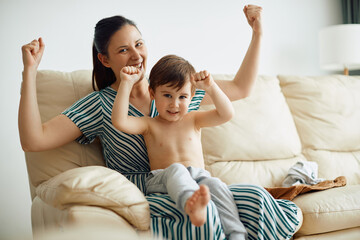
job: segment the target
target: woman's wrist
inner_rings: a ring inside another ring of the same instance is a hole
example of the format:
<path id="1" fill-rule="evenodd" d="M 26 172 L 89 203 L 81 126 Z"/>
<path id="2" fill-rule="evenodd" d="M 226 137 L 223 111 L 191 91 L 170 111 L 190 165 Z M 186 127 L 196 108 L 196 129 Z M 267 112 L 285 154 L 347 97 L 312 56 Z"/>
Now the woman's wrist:
<path id="1" fill-rule="evenodd" d="M 24 69 L 22 73 L 23 79 L 23 80 L 28 79 L 36 79 L 37 69 L 35 68 L 28 67 L 24 67 Z"/>
<path id="2" fill-rule="evenodd" d="M 252 38 L 255 39 L 261 39 L 262 35 L 262 31 L 253 31 L 252 34 Z"/>
<path id="3" fill-rule="evenodd" d="M 131 83 L 131 81 L 122 80 L 119 85 L 118 89 L 126 88 L 128 89 L 132 89 L 133 85 L 133 83 Z"/>

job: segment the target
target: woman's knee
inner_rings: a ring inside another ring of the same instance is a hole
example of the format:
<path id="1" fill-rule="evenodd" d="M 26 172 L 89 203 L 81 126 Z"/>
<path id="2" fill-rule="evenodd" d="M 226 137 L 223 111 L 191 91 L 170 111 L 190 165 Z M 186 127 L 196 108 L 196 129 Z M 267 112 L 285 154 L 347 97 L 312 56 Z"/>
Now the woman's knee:
<path id="1" fill-rule="evenodd" d="M 267 201 L 272 199 L 272 196 L 262 187 L 258 185 L 246 184 L 233 184 L 229 186 L 228 186 L 230 190 L 233 194 L 235 199 L 237 198 L 241 198 L 246 196 L 250 197 L 259 201 Z"/>

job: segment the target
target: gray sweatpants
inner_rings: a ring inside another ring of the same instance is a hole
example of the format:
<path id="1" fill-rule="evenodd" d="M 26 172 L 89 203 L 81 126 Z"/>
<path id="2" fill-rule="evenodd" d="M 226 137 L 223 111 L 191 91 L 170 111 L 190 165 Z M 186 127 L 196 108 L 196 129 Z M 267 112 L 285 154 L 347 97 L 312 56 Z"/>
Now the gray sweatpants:
<path id="1" fill-rule="evenodd" d="M 238 209 L 234 201 L 233 196 L 227 185 L 217 178 L 211 176 L 209 172 L 203 169 L 191 167 L 186 168 L 183 164 L 175 163 L 165 169 L 159 169 L 151 171 L 149 176 L 146 180 L 146 194 L 155 193 L 168 193 L 170 197 L 174 200 L 179 210 L 184 211 L 186 201 L 195 191 L 199 189 L 199 185 L 203 184 L 209 187 L 211 199 L 215 204 L 219 213 L 222 226 L 227 239 L 246 239 L 247 235 L 246 229 L 240 220 L 238 213 Z"/>

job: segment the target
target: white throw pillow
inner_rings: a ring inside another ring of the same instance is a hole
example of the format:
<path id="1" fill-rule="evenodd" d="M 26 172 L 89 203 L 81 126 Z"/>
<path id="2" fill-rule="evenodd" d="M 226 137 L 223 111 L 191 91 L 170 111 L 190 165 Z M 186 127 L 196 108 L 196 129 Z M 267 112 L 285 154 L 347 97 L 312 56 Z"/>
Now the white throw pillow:
<path id="1" fill-rule="evenodd" d="M 131 182 L 125 177 L 119 173 L 106 167 L 96 166 L 90 166 L 72 169 L 64 172 L 39 185 L 36 190 L 37 195 L 45 202 L 50 205 L 60 209 L 64 209 L 71 205 L 82 205 L 97 206 L 112 210 L 140 230 L 148 230 L 150 225 L 150 214 L 149 205 L 143 193 Z"/>

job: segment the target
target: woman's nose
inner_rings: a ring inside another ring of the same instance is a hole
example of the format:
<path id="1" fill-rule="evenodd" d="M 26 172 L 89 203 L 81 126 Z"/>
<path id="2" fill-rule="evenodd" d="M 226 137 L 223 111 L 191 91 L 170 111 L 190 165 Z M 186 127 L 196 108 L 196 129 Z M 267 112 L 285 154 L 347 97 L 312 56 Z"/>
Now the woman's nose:
<path id="1" fill-rule="evenodd" d="M 141 58 L 140 52 L 136 49 L 133 49 L 131 57 L 133 58 L 131 59 L 137 60 Z"/>

